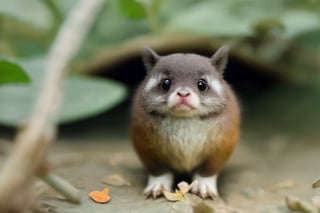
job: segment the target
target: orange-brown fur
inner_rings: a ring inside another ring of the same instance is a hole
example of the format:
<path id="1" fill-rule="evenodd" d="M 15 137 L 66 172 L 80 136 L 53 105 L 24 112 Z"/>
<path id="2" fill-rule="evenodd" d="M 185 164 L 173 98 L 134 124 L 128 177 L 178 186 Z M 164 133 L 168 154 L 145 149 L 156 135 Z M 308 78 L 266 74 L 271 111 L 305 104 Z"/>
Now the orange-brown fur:
<path id="1" fill-rule="evenodd" d="M 231 154 L 238 140 L 239 134 L 240 113 L 237 101 L 229 86 L 225 82 L 224 86 L 227 96 L 226 108 L 222 113 L 223 120 L 220 122 L 221 130 L 218 138 L 212 138 L 206 145 L 203 155 L 203 162 L 197 169 L 200 174 L 204 176 L 208 176 L 219 173 L 225 163 Z M 155 130 L 147 114 L 139 104 L 141 104 L 140 96 L 139 95 L 145 84 L 142 84 L 139 88 L 134 99 L 132 110 L 131 127 L 131 133 L 133 145 L 146 169 L 151 174 L 157 175 L 168 169 L 166 163 L 166 158 L 172 157 L 164 154 L 166 153 L 159 153 L 160 148 L 158 143 L 154 143 Z"/>
<path id="2" fill-rule="evenodd" d="M 209 152 L 212 152 L 211 155 L 203 165 L 199 173 L 204 176 L 208 176 L 219 173 L 223 166 L 231 155 L 234 148 L 238 141 L 239 136 L 240 114 L 239 107 L 236 99 L 228 85 L 225 85 L 225 89 L 227 92 L 227 96 L 228 100 L 227 101 L 226 110 L 224 113 L 225 118 L 222 124 L 220 141 L 218 142 L 219 146 L 214 146 L 214 148 L 208 148 Z M 210 141 L 209 144 L 213 144 Z M 213 137 L 213 141 L 215 140 Z"/>

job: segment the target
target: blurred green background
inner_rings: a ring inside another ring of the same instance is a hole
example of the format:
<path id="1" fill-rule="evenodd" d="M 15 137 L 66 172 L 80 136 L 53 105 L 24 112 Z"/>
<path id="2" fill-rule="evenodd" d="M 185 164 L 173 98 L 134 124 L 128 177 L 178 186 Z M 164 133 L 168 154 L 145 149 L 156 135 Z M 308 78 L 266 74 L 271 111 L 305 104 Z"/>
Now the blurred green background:
<path id="1" fill-rule="evenodd" d="M 194 52 L 209 56 L 219 47 L 224 44 L 231 45 L 230 61 L 226 74 L 226 80 L 230 82 L 238 95 L 243 108 L 244 128 L 249 128 L 253 125 L 267 134 L 288 131 L 298 135 L 315 134 L 320 121 L 320 4 L 317 0 L 272 0 L 266 1 L 252 0 L 108 0 L 99 14 L 93 27 L 77 55 L 69 66 L 71 73 L 66 84 L 63 105 L 59 118 L 59 123 L 72 123 L 87 119 L 94 123 L 95 119 L 109 110 L 127 112 L 132 92 L 137 84 L 143 79 L 144 73 L 140 55 L 143 46 L 150 46 L 161 54 L 176 52 Z M 15 127 L 28 117 L 39 91 L 43 74 L 43 66 L 46 55 L 59 28 L 76 0 L 0 0 L 0 125 Z M 113 123 L 118 119 L 127 120 L 127 113 L 121 116 L 114 116 L 107 121 Z"/>

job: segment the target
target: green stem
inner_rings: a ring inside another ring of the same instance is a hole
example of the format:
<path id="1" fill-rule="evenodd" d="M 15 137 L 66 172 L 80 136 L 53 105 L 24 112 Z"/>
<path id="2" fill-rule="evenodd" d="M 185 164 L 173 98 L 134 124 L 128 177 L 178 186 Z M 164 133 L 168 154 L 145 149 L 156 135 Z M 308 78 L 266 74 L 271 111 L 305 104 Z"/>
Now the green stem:
<path id="1" fill-rule="evenodd" d="M 45 182 L 62 195 L 70 201 L 74 203 L 80 203 L 80 194 L 78 189 L 77 189 L 68 182 L 60 177 L 49 172 L 45 176 L 41 177 L 44 182 Z"/>
<path id="2" fill-rule="evenodd" d="M 63 16 L 54 0 L 43 0 L 39 1 L 42 2 L 44 6 L 46 6 L 48 10 L 49 11 L 50 11 L 52 17 L 54 22 L 53 23 L 52 30 L 50 31 L 55 32 L 58 30 L 58 29 L 63 20 Z"/>
<path id="3" fill-rule="evenodd" d="M 151 0 L 147 1 L 141 1 L 145 9 L 147 18 L 149 22 L 151 30 L 155 33 L 160 31 L 161 27 L 160 23 L 159 16 L 160 0 Z"/>

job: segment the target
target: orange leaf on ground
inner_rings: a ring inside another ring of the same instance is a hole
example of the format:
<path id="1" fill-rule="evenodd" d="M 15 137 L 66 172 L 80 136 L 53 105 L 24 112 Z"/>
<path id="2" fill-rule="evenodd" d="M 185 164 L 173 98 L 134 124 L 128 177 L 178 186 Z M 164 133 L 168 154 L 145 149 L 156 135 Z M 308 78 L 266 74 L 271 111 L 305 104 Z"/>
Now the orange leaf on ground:
<path id="1" fill-rule="evenodd" d="M 98 203 L 107 203 L 110 199 L 110 197 L 108 195 L 109 190 L 110 189 L 106 188 L 105 187 L 103 191 L 93 191 L 89 193 L 89 197 L 93 200 Z"/>

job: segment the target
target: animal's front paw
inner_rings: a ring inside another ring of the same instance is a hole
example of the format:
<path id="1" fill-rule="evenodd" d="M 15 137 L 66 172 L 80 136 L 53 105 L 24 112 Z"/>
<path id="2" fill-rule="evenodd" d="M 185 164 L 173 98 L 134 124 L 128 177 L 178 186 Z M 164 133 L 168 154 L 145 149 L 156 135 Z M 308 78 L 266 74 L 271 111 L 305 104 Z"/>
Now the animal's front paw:
<path id="1" fill-rule="evenodd" d="M 215 199 L 215 198 L 219 197 L 218 191 L 217 188 L 217 175 L 215 175 L 207 177 L 203 177 L 199 175 L 195 175 L 193 181 L 197 181 L 197 184 L 196 184 L 192 187 L 191 192 L 198 195 L 204 199 L 207 198 Z"/>
<path id="2" fill-rule="evenodd" d="M 148 178 L 148 183 L 144 191 L 144 193 L 147 198 L 152 196 L 154 199 L 162 195 L 163 193 L 163 191 L 171 191 L 171 189 L 173 182 L 173 175 L 169 173 L 167 173 L 159 176 L 155 176 L 149 175 Z"/>

